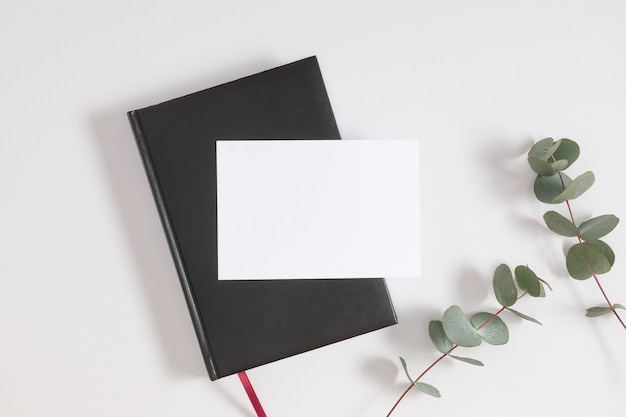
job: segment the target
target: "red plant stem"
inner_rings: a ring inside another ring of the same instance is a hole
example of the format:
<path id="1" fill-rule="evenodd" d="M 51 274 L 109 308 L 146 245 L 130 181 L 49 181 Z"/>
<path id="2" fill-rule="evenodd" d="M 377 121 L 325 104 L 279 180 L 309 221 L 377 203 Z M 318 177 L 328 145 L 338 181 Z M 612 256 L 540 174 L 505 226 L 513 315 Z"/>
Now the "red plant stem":
<path id="1" fill-rule="evenodd" d="M 414 383 L 418 382 L 426 373 L 447 356 L 451 352 L 459 346 L 455 345 L 449 350 L 443 354 L 429 366 L 414 380 L 412 384 L 408 386 L 406 390 L 405 390 L 398 399 L 385 417 L 389 417 L 397 407 L 402 400 L 407 394 L 414 386 Z"/>
<path id="2" fill-rule="evenodd" d="M 606 302 L 617 319 L 621 324 L 624 329 L 626 329 L 626 324 L 617 312 L 601 284 L 597 276 L 594 272 L 592 275 L 594 279 Z M 576 227 L 576 224 L 571 205 L 569 200 L 566 200 L 566 203 L 572 224 Z M 565 185 L 563 177 L 561 171 L 558 171 L 559 176 L 563 190 L 565 190 Z M 583 240 L 579 234 L 577 237 L 580 246 L 582 246 Z"/>
<path id="3" fill-rule="evenodd" d="M 444 354 L 443 354 L 424 370 L 406 389 L 401 395 L 395 403 L 386 416 L 386 417 L 390 417 L 393 412 L 399 404 L 407 394 L 423 376 L 442 360 L 458 347 L 460 345 L 455 345 Z M 477 330 L 481 329 L 493 320 L 507 308 L 503 306 L 487 320 L 476 329 Z M 528 293 L 524 292 L 516 299 L 518 300 Z"/>
<path id="4" fill-rule="evenodd" d="M 606 293 L 600 283 L 598 277 L 594 274 L 593 276 L 596 283 L 604 297 L 609 306 L 619 322 L 620 322 L 623 328 L 626 329 L 626 324 L 617 312 L 613 305 L 608 298 Z"/>

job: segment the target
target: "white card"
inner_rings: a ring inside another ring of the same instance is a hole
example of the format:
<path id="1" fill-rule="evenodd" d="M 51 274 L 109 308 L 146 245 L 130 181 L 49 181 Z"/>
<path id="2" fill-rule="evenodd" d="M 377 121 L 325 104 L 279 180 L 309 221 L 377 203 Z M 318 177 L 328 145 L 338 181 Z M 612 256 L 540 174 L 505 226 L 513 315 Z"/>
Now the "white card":
<path id="1" fill-rule="evenodd" d="M 384 278 L 417 277 L 420 271 L 419 150 L 417 140 L 224 140 L 216 142 L 218 255 L 218 279 L 225 280 Z"/>

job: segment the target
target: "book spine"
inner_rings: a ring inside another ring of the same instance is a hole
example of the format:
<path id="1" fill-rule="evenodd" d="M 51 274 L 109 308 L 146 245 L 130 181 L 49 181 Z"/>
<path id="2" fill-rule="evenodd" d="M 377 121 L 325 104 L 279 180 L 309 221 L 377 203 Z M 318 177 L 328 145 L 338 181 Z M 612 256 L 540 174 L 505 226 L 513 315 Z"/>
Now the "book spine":
<path id="1" fill-rule="evenodd" d="M 161 221 L 175 265 L 197 337 L 210 379 L 215 381 L 219 376 L 217 369 L 203 323 L 197 305 L 191 284 L 189 280 L 169 214 L 166 203 L 163 197 L 158 178 L 144 133 L 139 115 L 136 111 L 130 111 L 127 114 L 139 151 L 148 179 Z"/>

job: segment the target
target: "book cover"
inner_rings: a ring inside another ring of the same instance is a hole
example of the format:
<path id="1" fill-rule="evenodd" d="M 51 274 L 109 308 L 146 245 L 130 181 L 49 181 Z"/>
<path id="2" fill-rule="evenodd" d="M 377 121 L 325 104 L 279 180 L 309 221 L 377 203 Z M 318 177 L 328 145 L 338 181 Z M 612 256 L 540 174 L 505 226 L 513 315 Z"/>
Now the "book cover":
<path id="1" fill-rule="evenodd" d="M 316 56 L 298 61 L 162 103 L 128 112 L 128 116 L 139 150 L 188 306 L 209 376 L 213 380 L 395 324 L 397 320 L 384 279 L 298 280 L 231 281 L 217 280 L 217 237 L 215 141 L 233 139 L 341 139 Z"/>

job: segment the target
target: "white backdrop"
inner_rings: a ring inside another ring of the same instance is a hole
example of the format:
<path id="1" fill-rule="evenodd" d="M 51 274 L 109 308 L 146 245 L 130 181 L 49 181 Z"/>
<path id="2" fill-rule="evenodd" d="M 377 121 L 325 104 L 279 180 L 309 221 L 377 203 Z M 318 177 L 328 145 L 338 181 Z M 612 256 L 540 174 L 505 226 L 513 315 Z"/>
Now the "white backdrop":
<path id="1" fill-rule="evenodd" d="M 581 157 L 568 172 L 573 176 L 592 169 L 598 179 L 591 190 L 572 204 L 578 218 L 611 213 L 626 219 L 623 181 L 626 176 L 622 143 L 626 135 L 626 3 L 619 1 L 423 1 L 200 1 L 1 1 L 0 11 L 0 416 L 254 416 L 236 376 L 210 382 L 207 375 L 125 112 L 313 55 L 318 58 L 342 136 L 347 139 L 412 138 L 420 140 L 422 183 L 422 279 L 388 281 L 399 320 L 398 325 L 252 370 L 248 373 L 269 416 L 384 416 L 407 385 L 396 357 L 403 356 L 416 376 L 439 355 L 428 340 L 427 325 L 453 303 L 470 312 L 497 309 L 490 278 L 497 264 L 527 264 L 553 285 L 548 298 L 524 300 L 517 308 L 543 322 L 543 327 L 508 316 L 512 338 L 507 346 L 483 346 L 458 353 L 485 361 L 482 368 L 448 360 L 435 367 L 424 380 L 443 391 L 441 400 L 411 391 L 394 415 L 552 415 L 559 416 L 620 415 L 626 406 L 626 333 L 613 317 L 585 319 L 584 308 L 603 302 L 592 281 L 577 282 L 566 276 L 563 253 L 566 241 L 544 228 L 540 215 L 552 208 L 536 201 L 530 188 L 534 177 L 523 157 L 532 142 L 547 136 L 574 138 L 582 147 Z M 626 303 L 624 224 L 606 238 L 618 255 L 614 269 L 601 280 L 614 302 Z"/>

